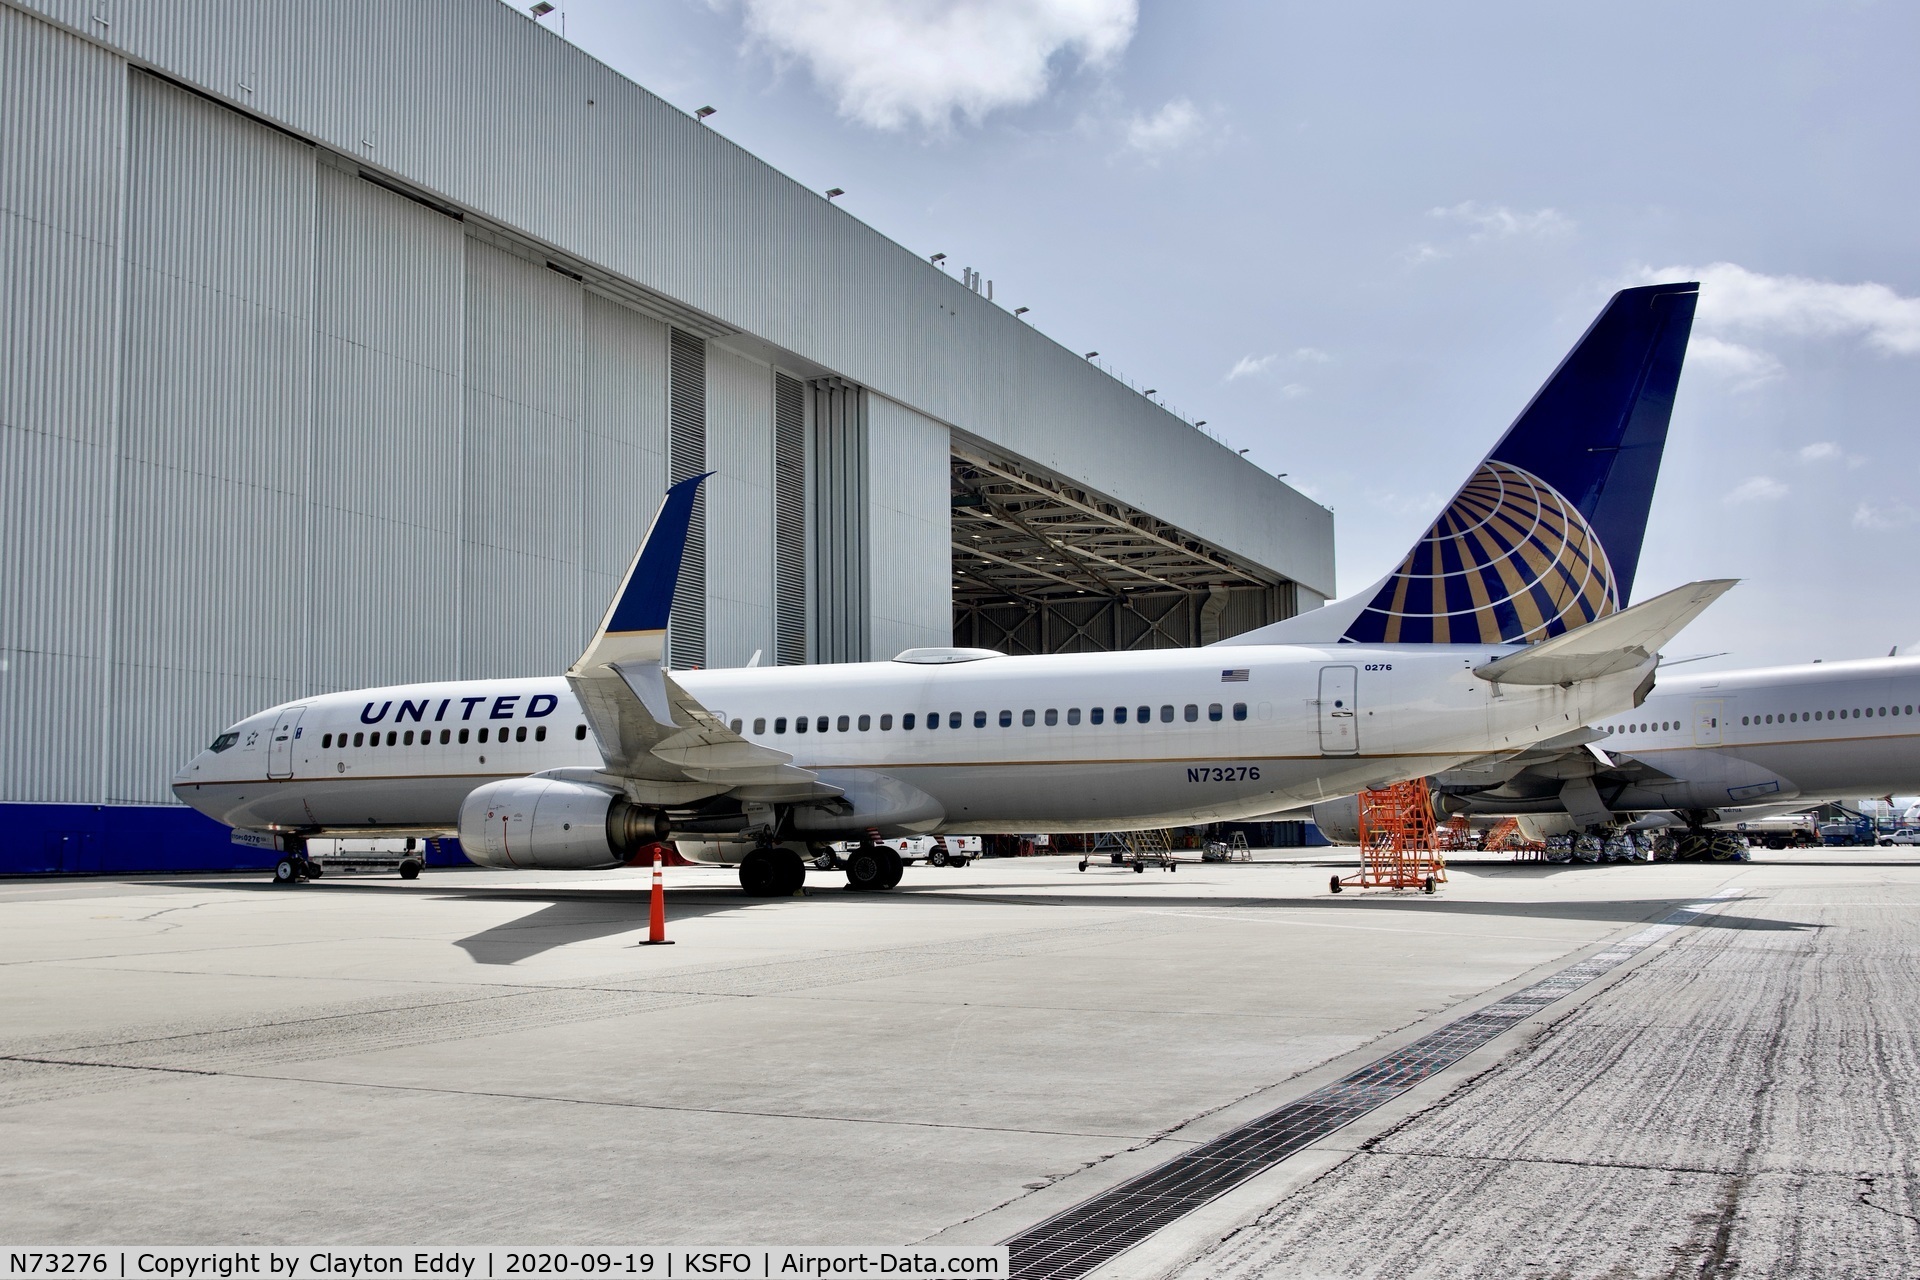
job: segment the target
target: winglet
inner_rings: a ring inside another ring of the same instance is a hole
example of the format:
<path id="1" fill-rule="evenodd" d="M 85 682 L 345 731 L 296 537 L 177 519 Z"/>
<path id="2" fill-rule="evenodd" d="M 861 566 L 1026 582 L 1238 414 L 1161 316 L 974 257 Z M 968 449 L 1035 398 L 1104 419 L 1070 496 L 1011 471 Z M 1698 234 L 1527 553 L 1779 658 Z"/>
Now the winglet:
<path id="1" fill-rule="evenodd" d="M 664 652 L 664 640 L 699 491 L 710 472 L 683 479 L 668 490 L 641 545 L 591 642 L 567 674 L 576 675 L 615 664 L 658 663 Z"/>

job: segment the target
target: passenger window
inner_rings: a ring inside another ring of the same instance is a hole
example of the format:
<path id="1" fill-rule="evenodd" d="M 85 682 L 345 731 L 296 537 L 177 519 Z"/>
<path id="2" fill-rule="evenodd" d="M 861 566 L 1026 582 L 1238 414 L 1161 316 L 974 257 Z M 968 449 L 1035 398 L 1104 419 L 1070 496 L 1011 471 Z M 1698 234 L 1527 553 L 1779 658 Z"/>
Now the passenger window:
<path id="1" fill-rule="evenodd" d="M 926 728 L 929 730 L 938 730 L 941 726 L 941 713 L 935 712 L 926 714 Z"/>
<path id="2" fill-rule="evenodd" d="M 536 727 L 535 736 L 535 741 L 545 741 L 547 732 L 545 725 Z M 739 725 L 736 720 L 735 725 L 736 731 Z"/>
<path id="3" fill-rule="evenodd" d="M 860 731 L 865 732 L 870 730 L 871 726 L 871 715 L 863 714 L 858 717 L 857 727 Z"/>
<path id="4" fill-rule="evenodd" d="M 398 735 L 396 731 L 388 731 L 386 741 L 388 746 L 392 746 L 396 745 Z"/>
<path id="5" fill-rule="evenodd" d="M 804 733 L 808 732 L 810 724 L 809 718 L 805 716 L 801 716 L 794 719 L 794 729 L 796 733 Z"/>
<path id="6" fill-rule="evenodd" d="M 999 712 L 998 721 L 1000 727 L 1005 728 L 1010 727 L 1012 723 L 1012 711 L 1004 709 Z"/>
<path id="7" fill-rule="evenodd" d="M 734 718 L 730 723 L 730 728 L 733 733 L 740 734 L 743 729 L 743 720 L 740 718 Z"/>
<path id="8" fill-rule="evenodd" d="M 1033 709 L 1024 709 L 1022 715 L 1022 725 L 1025 727 L 1031 727 L 1035 724 L 1036 714 Z"/>
<path id="9" fill-rule="evenodd" d="M 761 735 L 765 733 L 767 724 L 766 719 L 762 717 L 755 719 L 753 733 L 756 735 Z"/>
<path id="10" fill-rule="evenodd" d="M 1148 723 L 1151 718 L 1151 708 L 1147 706 L 1141 706 L 1136 709 L 1136 720 L 1140 723 Z"/>
<path id="11" fill-rule="evenodd" d="M 414 731 L 410 730 L 405 732 L 403 740 L 403 745 L 412 746 L 414 741 Z"/>
<path id="12" fill-rule="evenodd" d="M 788 720 L 784 717 L 779 717 L 774 719 L 774 734 L 784 734 L 787 732 Z"/>
<path id="13" fill-rule="evenodd" d="M 1223 708 L 1221 704 L 1214 703 L 1209 705 L 1208 710 L 1208 719 L 1213 722 L 1220 722 L 1223 718 Z"/>
<path id="14" fill-rule="evenodd" d="M 1075 708 L 1069 708 L 1067 714 L 1067 723 L 1070 725 L 1079 725 L 1081 718 L 1080 708 Z"/>
<path id="15" fill-rule="evenodd" d="M 515 742 L 525 742 L 527 737 L 527 730 L 526 726 L 522 725 L 515 730 Z"/>
<path id="16" fill-rule="evenodd" d="M 458 740 L 459 744 L 466 744 L 469 740 L 469 729 L 463 728 L 458 731 Z"/>
<path id="17" fill-rule="evenodd" d="M 1160 710 L 1160 719 L 1162 723 L 1171 723 L 1174 718 L 1174 707 L 1170 704 L 1163 704 Z"/>
<path id="18" fill-rule="evenodd" d="M 1232 714 L 1234 721 L 1244 721 L 1247 719 L 1248 707 L 1244 702 L 1237 702 L 1233 705 Z"/>
<path id="19" fill-rule="evenodd" d="M 890 714 L 884 714 L 880 716 L 879 726 L 882 731 L 890 731 L 893 726 L 893 716 Z"/>
<path id="20" fill-rule="evenodd" d="M 849 730 L 850 726 L 850 720 L 849 716 L 843 714 L 837 718 L 836 727 L 838 731 L 845 732 Z M 824 731 L 824 724 L 821 729 Z"/>
<path id="21" fill-rule="evenodd" d="M 1089 716 L 1091 724 L 1098 725 L 1103 723 L 1104 719 L 1104 708 L 1096 706 L 1090 709 Z"/>
<path id="22" fill-rule="evenodd" d="M 357 732 L 354 735 L 354 741 L 353 745 L 357 747 L 363 745 L 363 733 Z"/>
<path id="23" fill-rule="evenodd" d="M 576 741 L 584 741 L 587 735 L 587 727 L 584 723 L 576 726 L 574 737 Z M 462 739 L 464 742 L 464 733 Z"/>
<path id="24" fill-rule="evenodd" d="M 483 744 L 487 742 L 489 738 L 489 730 L 484 727 L 478 731 L 477 741 Z"/>
<path id="25" fill-rule="evenodd" d="M 1047 709 L 1044 714 L 1044 723 L 1048 726 L 1054 726 L 1058 724 L 1058 713 L 1056 709 Z"/>
<path id="26" fill-rule="evenodd" d="M 1199 710 L 1197 704 L 1186 704 L 1183 713 L 1185 721 L 1191 723 L 1197 722 L 1199 717 Z M 1166 718 L 1166 713 L 1163 709 L 1163 719 Z"/>
<path id="27" fill-rule="evenodd" d="M 451 731 L 444 729 L 439 732 L 439 741 L 443 746 L 451 741 Z"/>
<path id="28" fill-rule="evenodd" d="M 901 720 L 901 726 L 903 730 L 910 731 L 914 729 L 916 725 L 916 717 L 915 713 L 903 713 Z"/>
<path id="29" fill-rule="evenodd" d="M 956 711 L 949 714 L 948 728 L 957 729 L 962 727 L 962 713 Z"/>
<path id="30" fill-rule="evenodd" d="M 817 732 L 823 733 L 828 731 L 829 718 L 824 715 L 816 717 L 815 728 Z"/>
<path id="31" fill-rule="evenodd" d="M 1119 724 L 1124 724 L 1128 722 L 1128 709 L 1124 706 L 1118 706 L 1114 708 L 1114 723 Z"/>
<path id="32" fill-rule="evenodd" d="M 329 749 L 332 744 L 332 735 L 329 733 L 323 735 L 322 744 L 323 749 Z"/>
<path id="33" fill-rule="evenodd" d="M 987 721 L 987 713 L 983 710 L 976 710 L 973 717 L 973 724 L 975 728 L 982 728 L 986 727 Z"/>

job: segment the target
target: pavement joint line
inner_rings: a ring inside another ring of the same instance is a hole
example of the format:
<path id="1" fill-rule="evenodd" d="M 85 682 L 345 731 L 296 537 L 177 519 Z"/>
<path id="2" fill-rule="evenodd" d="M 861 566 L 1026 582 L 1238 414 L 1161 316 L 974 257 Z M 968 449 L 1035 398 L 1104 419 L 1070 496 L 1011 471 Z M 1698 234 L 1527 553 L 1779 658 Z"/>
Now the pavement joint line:
<path id="1" fill-rule="evenodd" d="M 689 1114 L 725 1115 L 835 1124 L 854 1124 L 906 1128 L 1090 1138 L 1143 1143 L 1154 1141 L 1157 1135 L 949 1123 L 717 1107 L 705 1107 L 494 1090 L 479 1090 L 382 1082 L 143 1064 L 131 1064 L 0 1054 L 0 1062 L 22 1062 L 31 1064 L 249 1080 L 464 1097 L 481 1097 L 507 1100 Z M 1174 1142 L 1197 1145 L 1197 1140 L 1173 1138 Z"/>
<path id="2" fill-rule="evenodd" d="M 1078 1280 L 1174 1222 L 1409 1091 L 1550 1006 L 1588 986 L 1715 909 L 1744 896 L 1746 891 L 1728 886 L 1711 895 L 1692 898 L 1660 920 L 1530 984 L 1457 1018 L 1327 1084 L 1061 1211 L 1003 1241 L 1011 1250 L 1012 1274 L 1020 1280 Z"/>

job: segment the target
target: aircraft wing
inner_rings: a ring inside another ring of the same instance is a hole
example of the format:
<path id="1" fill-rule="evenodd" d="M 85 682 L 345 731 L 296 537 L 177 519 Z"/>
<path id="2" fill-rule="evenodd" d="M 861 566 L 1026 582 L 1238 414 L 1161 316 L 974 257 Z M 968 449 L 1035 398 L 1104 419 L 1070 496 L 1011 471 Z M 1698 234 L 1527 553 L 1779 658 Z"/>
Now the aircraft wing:
<path id="1" fill-rule="evenodd" d="M 1692 583 L 1578 627 L 1476 668 L 1474 673 L 1487 681 L 1528 685 L 1564 685 L 1628 671 L 1642 665 L 1687 624 L 1734 585 L 1738 580 L 1708 580 Z"/>
<path id="2" fill-rule="evenodd" d="M 759 799 L 838 794 L 838 788 L 820 784 L 813 772 L 793 766 L 788 754 L 747 741 L 682 688 L 661 665 L 675 587 L 702 475 L 684 480 L 670 488 L 646 537 L 592 641 L 566 674 L 604 758 L 606 774 L 653 791 L 674 790 L 688 797 L 750 790 Z"/>

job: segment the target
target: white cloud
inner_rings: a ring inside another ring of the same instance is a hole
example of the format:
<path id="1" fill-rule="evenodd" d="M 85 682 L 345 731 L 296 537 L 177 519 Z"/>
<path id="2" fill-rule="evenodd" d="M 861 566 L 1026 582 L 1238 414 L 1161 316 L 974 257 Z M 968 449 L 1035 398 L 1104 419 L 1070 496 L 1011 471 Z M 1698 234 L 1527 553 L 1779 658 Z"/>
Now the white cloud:
<path id="1" fill-rule="evenodd" d="M 1568 234 L 1575 228 L 1574 221 L 1550 207 L 1530 212 L 1518 212 L 1501 205 L 1483 205 L 1474 201 L 1467 201 L 1450 207 L 1436 207 L 1428 211 L 1429 217 L 1457 222 L 1472 228 L 1468 240 L 1474 242 L 1515 237 L 1548 238 Z"/>
<path id="2" fill-rule="evenodd" d="M 1297 398 L 1308 393 L 1308 388 L 1302 384 L 1294 383 L 1288 383 L 1281 388 L 1282 395 L 1288 399 Z"/>
<path id="3" fill-rule="evenodd" d="M 1898 529 L 1911 525 L 1920 520 L 1920 511 L 1908 505 L 1898 503 L 1882 506 L 1861 502 L 1856 508 L 1851 521 L 1856 528 L 1880 530 Z"/>
<path id="4" fill-rule="evenodd" d="M 1847 453 L 1837 443 L 1830 441 L 1822 441 L 1805 445 L 1797 451 L 1797 458 L 1804 463 L 1817 463 L 1833 461 L 1844 461 L 1849 470 L 1866 464 L 1867 458 L 1862 455 Z"/>
<path id="5" fill-rule="evenodd" d="M 915 123 L 935 131 L 949 128 L 956 114 L 975 124 L 993 110 L 1030 104 L 1045 94 L 1057 60 L 1072 59 L 1085 66 L 1101 66 L 1118 56 L 1132 40 L 1137 20 L 1137 0 L 741 0 L 747 33 L 779 55 L 803 61 L 823 88 L 835 98 L 840 115 L 877 128 L 899 129 Z"/>
<path id="6" fill-rule="evenodd" d="M 1317 364 L 1323 364 L 1330 363 L 1333 358 L 1329 353 L 1313 347 L 1300 347 L 1293 352 L 1290 358 L 1296 361 Z"/>
<path id="7" fill-rule="evenodd" d="M 1231 381 L 1262 373 L 1272 366 L 1279 358 L 1276 353 L 1257 357 L 1249 354 L 1240 358 L 1226 376 L 1226 380 Z"/>
<path id="8" fill-rule="evenodd" d="M 1920 298 L 1904 297 L 1888 286 L 1878 283 L 1842 284 L 1793 276 L 1771 276 L 1723 261 L 1703 267 L 1678 266 L 1640 272 L 1646 283 L 1684 279 L 1699 280 L 1702 286 L 1695 324 L 1709 333 L 1735 332 L 1789 336 L 1859 338 L 1872 348 L 1888 355 L 1920 355 Z"/>
<path id="9" fill-rule="evenodd" d="M 1156 158 L 1188 146 L 1205 130 L 1205 122 L 1201 112 L 1188 99 L 1176 97 L 1150 116 L 1134 115 L 1126 125 L 1125 144 L 1129 151 Z"/>
<path id="10" fill-rule="evenodd" d="M 1703 333 L 1696 333 L 1690 338 L 1687 355 L 1691 364 L 1732 380 L 1738 390 L 1748 390 L 1779 377 L 1783 371 L 1779 361 L 1765 351 L 1735 343 Z"/>
<path id="11" fill-rule="evenodd" d="M 1758 475 L 1749 478 L 1737 486 L 1724 497 L 1723 501 L 1729 504 L 1736 504 L 1776 500 L 1786 496 L 1790 492 L 1787 486 L 1769 476 Z"/>

